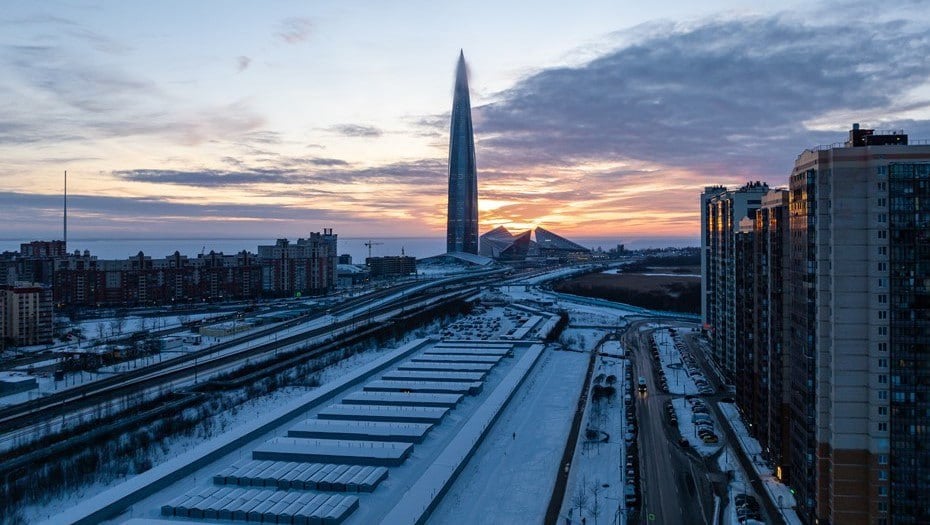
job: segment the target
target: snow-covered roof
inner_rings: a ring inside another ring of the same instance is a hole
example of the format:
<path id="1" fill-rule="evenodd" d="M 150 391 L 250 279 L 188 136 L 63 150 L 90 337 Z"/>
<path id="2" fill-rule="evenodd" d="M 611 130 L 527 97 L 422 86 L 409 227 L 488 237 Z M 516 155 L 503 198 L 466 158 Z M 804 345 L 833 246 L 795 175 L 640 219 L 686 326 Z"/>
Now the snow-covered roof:
<path id="1" fill-rule="evenodd" d="M 365 273 L 365 269 L 355 265 L 349 264 L 337 264 L 337 273 L 354 274 L 358 274 Z"/>

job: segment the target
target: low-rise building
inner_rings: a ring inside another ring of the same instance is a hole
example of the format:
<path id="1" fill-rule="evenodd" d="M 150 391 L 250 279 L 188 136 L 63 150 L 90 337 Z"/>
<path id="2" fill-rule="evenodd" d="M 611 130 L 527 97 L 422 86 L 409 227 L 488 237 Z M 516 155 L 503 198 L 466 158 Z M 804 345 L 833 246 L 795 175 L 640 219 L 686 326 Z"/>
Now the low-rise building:
<path id="1" fill-rule="evenodd" d="M 405 276 L 416 274 L 416 261 L 415 257 L 402 255 L 398 256 L 370 257 L 366 259 L 366 263 L 369 268 L 371 278 L 374 279 Z"/>

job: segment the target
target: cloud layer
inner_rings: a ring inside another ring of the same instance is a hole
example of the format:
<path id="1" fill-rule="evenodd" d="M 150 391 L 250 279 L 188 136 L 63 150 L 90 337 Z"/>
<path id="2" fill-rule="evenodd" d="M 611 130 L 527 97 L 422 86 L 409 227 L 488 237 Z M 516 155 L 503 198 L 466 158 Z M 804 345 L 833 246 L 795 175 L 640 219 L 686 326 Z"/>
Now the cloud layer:
<path id="1" fill-rule="evenodd" d="M 482 146 L 491 151 L 485 156 L 493 164 L 507 165 L 532 159 L 559 165 L 629 159 L 700 171 L 726 170 L 748 176 L 783 177 L 794 156 L 807 146 L 839 139 L 835 130 L 828 133 L 807 129 L 803 122 L 833 112 L 895 112 L 898 99 L 930 77 L 930 35 L 925 28 L 898 21 L 879 23 L 847 22 L 819 26 L 780 16 L 711 22 L 683 27 L 667 24 L 638 29 L 635 42 L 579 67 L 551 69 L 532 75 L 501 94 L 501 101 L 480 107 Z M 907 122 L 920 133 L 927 130 L 926 122 Z"/>
<path id="2" fill-rule="evenodd" d="M 919 13 L 921 2 L 901 3 L 895 13 L 866 20 L 854 4 L 821 17 L 806 13 L 745 17 L 722 16 L 685 23 L 659 22 L 624 30 L 604 40 L 618 43 L 583 64 L 534 71 L 474 109 L 483 230 L 502 224 L 517 228 L 543 224 L 568 235 L 697 235 L 697 193 L 706 184 L 738 184 L 750 178 L 783 185 L 796 155 L 809 146 L 842 141 L 849 126 L 858 121 L 867 127 L 904 129 L 916 138 L 930 138 L 930 26 Z M 254 100 L 277 95 L 277 91 L 248 96 L 229 88 L 234 95 L 199 106 L 189 105 L 159 81 L 114 61 L 86 57 L 120 57 L 132 48 L 63 19 L 53 19 L 72 39 L 0 44 L 0 97 L 18 102 L 0 105 L 0 184 L 0 196 L 0 234 L 33 231 L 38 223 L 56 229 L 58 197 L 34 194 L 13 182 L 55 159 L 78 159 L 100 177 L 101 195 L 75 197 L 76 224 L 101 232 L 137 228 L 170 231 L 189 221 L 208 235 L 230 227 L 272 237 L 293 228 L 333 226 L 351 234 L 394 235 L 441 235 L 445 224 L 446 164 L 449 114 L 411 115 L 395 124 L 360 118 L 350 107 L 335 120 L 316 123 L 311 115 L 301 126 L 275 127 Z M 245 48 L 219 58 L 234 87 L 255 80 L 254 62 L 270 69 L 274 63 Z M 307 18 L 287 18 L 264 34 L 264 39 L 296 45 L 312 38 L 318 28 Z M 107 153 L 130 145 L 159 152 L 138 160 L 107 163 Z M 271 46 L 290 53 L 312 46 Z M 64 152 L 71 143 L 84 145 L 84 150 Z M 33 221 L 22 220 L 29 210 L 37 210 Z"/>

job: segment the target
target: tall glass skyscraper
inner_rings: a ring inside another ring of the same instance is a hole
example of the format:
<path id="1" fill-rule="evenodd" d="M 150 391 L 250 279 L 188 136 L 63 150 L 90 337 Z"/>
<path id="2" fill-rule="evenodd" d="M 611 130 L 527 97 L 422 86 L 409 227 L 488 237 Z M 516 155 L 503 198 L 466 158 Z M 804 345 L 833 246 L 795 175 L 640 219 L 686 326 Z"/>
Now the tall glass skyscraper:
<path id="1" fill-rule="evenodd" d="M 463 51 L 458 61 L 451 119 L 450 147 L 449 152 L 449 174 L 447 236 L 447 252 L 464 252 L 474 254 L 478 254 L 478 221 L 477 176 L 474 141 L 467 74 Z"/>

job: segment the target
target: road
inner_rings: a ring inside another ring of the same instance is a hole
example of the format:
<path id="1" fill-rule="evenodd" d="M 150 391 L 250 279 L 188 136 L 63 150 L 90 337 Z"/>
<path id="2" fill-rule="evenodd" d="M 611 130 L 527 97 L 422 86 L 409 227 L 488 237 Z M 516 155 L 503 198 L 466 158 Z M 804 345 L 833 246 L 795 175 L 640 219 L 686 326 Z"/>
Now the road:
<path id="1" fill-rule="evenodd" d="M 636 396 L 636 415 L 639 433 L 637 437 L 640 461 L 641 491 L 640 522 L 647 524 L 698 524 L 711 523 L 713 518 L 713 493 L 703 465 L 682 450 L 677 444 L 678 432 L 669 425 L 664 406 L 665 401 L 674 397 L 660 392 L 654 380 L 653 363 L 647 339 L 649 332 L 639 332 L 638 325 L 634 324 L 624 338 L 627 349 L 633 352 L 633 381 L 637 382 L 637 376 L 645 376 L 648 393 Z"/>
<path id="2" fill-rule="evenodd" d="M 753 467 L 752 461 L 742 448 L 730 425 L 723 423 L 725 419 L 716 402 L 707 403 L 717 421 L 721 422 L 720 426 L 725 440 L 731 444 L 731 448 L 735 453 L 742 469 L 750 481 L 750 484 L 758 499 L 762 504 L 767 523 L 782 525 L 785 521 L 776 504 L 768 494 L 760 477 Z M 719 401 L 723 398 L 730 396 L 716 374 L 712 370 L 702 346 L 697 340 L 697 336 L 690 334 L 682 338 L 706 376 L 719 393 L 712 397 L 714 401 Z"/>

